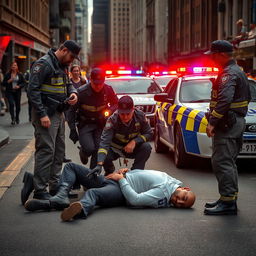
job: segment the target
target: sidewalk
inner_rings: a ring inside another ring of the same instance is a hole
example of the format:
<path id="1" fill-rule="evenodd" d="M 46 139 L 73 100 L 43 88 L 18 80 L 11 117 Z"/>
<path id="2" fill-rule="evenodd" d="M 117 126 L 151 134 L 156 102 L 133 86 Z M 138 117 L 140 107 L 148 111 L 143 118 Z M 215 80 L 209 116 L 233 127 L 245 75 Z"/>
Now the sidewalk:
<path id="1" fill-rule="evenodd" d="M 9 139 L 9 135 L 7 131 L 1 127 L 1 116 L 0 119 L 0 147 L 7 143 L 8 143 Z M 28 100 L 27 101 L 27 96 L 26 92 L 22 91 L 21 101 L 21 105 L 26 104 Z M 5 115 L 9 115 L 8 111 L 7 113 L 6 111 Z"/>

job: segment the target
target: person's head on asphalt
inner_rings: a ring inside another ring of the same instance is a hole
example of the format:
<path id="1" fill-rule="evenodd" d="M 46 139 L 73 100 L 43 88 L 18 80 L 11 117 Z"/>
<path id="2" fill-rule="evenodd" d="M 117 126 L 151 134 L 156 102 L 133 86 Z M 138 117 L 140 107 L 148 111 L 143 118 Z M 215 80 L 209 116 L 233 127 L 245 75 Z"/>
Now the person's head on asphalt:
<path id="1" fill-rule="evenodd" d="M 78 56 L 81 49 L 81 48 L 75 41 L 71 40 L 67 40 L 62 44 L 60 46 L 56 52 L 55 53 L 55 54 L 59 61 L 63 66 L 69 66 L 74 60 L 75 59 L 80 60 Z"/>
<path id="2" fill-rule="evenodd" d="M 223 67 L 229 60 L 233 58 L 233 45 L 229 42 L 225 40 L 215 40 L 217 41 L 213 41 L 211 44 L 210 50 L 207 51 L 203 54 L 210 56 L 210 57 L 214 63 L 218 66 Z"/>
<path id="3" fill-rule="evenodd" d="M 128 122 L 132 119 L 134 112 L 134 104 L 133 100 L 130 96 L 126 95 L 120 98 L 118 102 L 118 113 L 120 118 L 123 123 L 130 123 Z"/>
<path id="4" fill-rule="evenodd" d="M 92 89 L 96 92 L 100 92 L 103 89 L 105 80 L 105 71 L 103 69 L 99 68 L 93 68 L 90 75 L 91 85 Z"/>
<path id="5" fill-rule="evenodd" d="M 172 195 L 170 199 L 170 202 L 174 207 L 179 208 L 191 208 L 193 205 L 195 201 L 196 197 L 194 193 L 194 192 L 191 191 L 190 188 L 186 187 L 180 187 L 175 190 L 175 191 Z"/>

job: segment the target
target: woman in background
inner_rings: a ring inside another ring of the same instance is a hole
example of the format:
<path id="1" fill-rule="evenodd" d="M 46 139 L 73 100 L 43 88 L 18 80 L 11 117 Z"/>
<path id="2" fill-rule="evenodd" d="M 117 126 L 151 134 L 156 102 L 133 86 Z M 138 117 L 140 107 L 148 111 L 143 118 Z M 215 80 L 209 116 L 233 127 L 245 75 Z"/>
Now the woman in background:
<path id="1" fill-rule="evenodd" d="M 71 81 L 74 87 L 77 89 L 82 85 L 87 83 L 87 82 L 83 77 L 82 79 L 81 73 L 81 69 L 79 65 L 73 65 L 70 70 L 71 74 Z"/>
<path id="2" fill-rule="evenodd" d="M 10 71 L 6 74 L 3 81 L 3 85 L 5 88 L 5 92 L 9 105 L 9 109 L 11 117 L 11 123 L 12 125 L 19 124 L 20 121 L 19 118 L 21 103 L 21 90 L 25 85 L 25 80 L 23 76 L 19 71 L 18 66 L 16 62 L 13 62 L 11 65 Z"/>

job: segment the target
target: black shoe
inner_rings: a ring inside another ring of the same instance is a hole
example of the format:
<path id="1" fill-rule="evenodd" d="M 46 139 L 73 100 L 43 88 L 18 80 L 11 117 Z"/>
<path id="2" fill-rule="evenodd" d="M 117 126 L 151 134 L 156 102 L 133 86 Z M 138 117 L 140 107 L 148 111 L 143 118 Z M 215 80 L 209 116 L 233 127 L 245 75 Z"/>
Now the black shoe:
<path id="1" fill-rule="evenodd" d="M 62 210 L 70 205 L 70 202 L 68 196 L 70 189 L 69 185 L 66 183 L 62 183 L 60 186 L 58 191 L 56 195 L 50 198 L 51 207 L 58 210 Z"/>
<path id="2" fill-rule="evenodd" d="M 18 119 L 16 119 L 16 124 L 19 124 L 20 122 L 20 120 Z"/>
<path id="3" fill-rule="evenodd" d="M 43 192 L 34 192 L 34 196 L 32 197 L 35 199 L 44 200 L 48 200 L 52 197 L 51 196 L 48 192 L 41 191 Z"/>
<path id="4" fill-rule="evenodd" d="M 28 199 L 30 195 L 34 188 L 33 181 L 33 174 L 28 172 L 25 172 L 23 178 L 23 183 L 24 183 L 23 187 L 21 191 L 21 200 L 23 206 Z"/>
<path id="5" fill-rule="evenodd" d="M 208 202 L 205 204 L 205 208 L 213 208 L 214 207 L 219 203 L 220 199 L 217 200 L 213 202 Z"/>
<path id="6" fill-rule="evenodd" d="M 236 215 L 237 213 L 237 205 L 235 200 L 231 201 L 225 201 L 219 200 L 218 204 L 215 207 L 211 208 L 205 208 L 204 213 L 206 215 Z"/>
<path id="7" fill-rule="evenodd" d="M 50 202 L 49 200 L 43 200 L 33 199 L 29 199 L 31 200 L 27 200 L 24 206 L 26 210 L 31 211 L 45 210 L 49 210 L 51 209 Z"/>
<path id="8" fill-rule="evenodd" d="M 15 125 L 15 121 L 13 120 L 12 119 L 11 125 Z"/>
<path id="9" fill-rule="evenodd" d="M 72 162 L 72 160 L 68 158 L 64 157 L 63 162 L 65 163 Z"/>
<path id="10" fill-rule="evenodd" d="M 63 221 L 68 221 L 72 219 L 73 217 L 74 219 L 81 215 L 82 209 L 82 204 L 79 202 L 75 202 L 71 204 L 68 208 L 64 209 L 64 210 L 61 215 L 62 222 Z"/>
<path id="11" fill-rule="evenodd" d="M 79 154 L 81 162 L 85 165 L 88 163 L 88 157 L 83 150 L 82 147 L 78 147 L 79 149 Z"/>

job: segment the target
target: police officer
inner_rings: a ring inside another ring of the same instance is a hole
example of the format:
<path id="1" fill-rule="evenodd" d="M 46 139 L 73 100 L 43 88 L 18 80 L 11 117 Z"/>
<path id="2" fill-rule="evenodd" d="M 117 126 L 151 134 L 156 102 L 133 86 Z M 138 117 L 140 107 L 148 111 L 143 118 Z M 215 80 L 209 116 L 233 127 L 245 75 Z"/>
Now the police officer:
<path id="1" fill-rule="evenodd" d="M 207 215 L 230 215 L 237 214 L 237 204 L 236 204 L 238 189 L 238 175 L 236 163 L 237 157 L 242 146 L 243 133 L 245 126 L 245 118 L 248 108 L 248 104 L 250 100 L 250 93 L 248 81 L 245 73 L 241 70 L 232 57 L 233 47 L 228 41 L 222 40 L 212 42 L 210 50 L 205 53 L 210 55 L 212 59 L 220 69 L 217 79 L 213 84 L 210 105 L 210 112 L 207 129 L 206 130 L 208 137 L 212 137 L 213 148 L 212 161 L 212 166 L 218 182 L 220 197 L 216 202 L 210 203 L 206 203 L 204 213 Z"/>
<path id="2" fill-rule="evenodd" d="M 114 166 L 112 161 L 121 157 L 135 159 L 131 169 L 144 169 L 146 161 L 147 161 L 151 153 L 151 147 L 149 143 L 153 136 L 153 132 L 143 112 L 135 108 L 132 98 L 129 96 L 122 96 L 118 102 L 118 110 L 108 119 L 103 131 L 98 152 L 98 161 L 97 165 L 89 174 L 100 174 L 104 163 L 105 175 L 114 172 Z"/>
<path id="3" fill-rule="evenodd" d="M 69 81 L 67 68 L 79 54 L 81 48 L 73 40 L 67 40 L 55 51 L 51 48 L 48 53 L 35 62 L 32 68 L 28 88 L 28 95 L 33 107 L 32 110 L 32 120 L 35 131 L 35 142 L 36 152 L 35 150 L 34 183 L 34 198 L 39 199 L 47 199 L 58 190 L 58 183 L 61 172 L 65 149 L 65 121 L 63 113 L 67 105 L 74 105 L 77 101 L 77 91 Z M 46 189 L 48 184 L 50 195 Z M 25 193 L 25 198 L 30 194 Z M 22 199 L 23 203 L 26 198 Z"/>
<path id="4" fill-rule="evenodd" d="M 117 107 L 118 99 L 113 89 L 104 83 L 105 79 L 105 71 L 100 68 L 94 68 L 91 72 L 90 79 L 90 83 L 87 84 L 78 88 L 78 103 L 70 108 L 67 115 L 70 129 L 70 139 L 75 143 L 79 140 L 80 145 L 81 145 L 79 154 L 82 163 L 87 164 L 89 156 L 91 156 L 90 168 L 94 168 L 97 164 L 97 153 L 100 141 L 100 137 L 107 118 L 115 111 Z M 78 132 L 77 134 L 76 125 L 77 124 Z"/>

